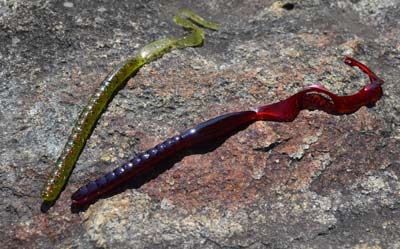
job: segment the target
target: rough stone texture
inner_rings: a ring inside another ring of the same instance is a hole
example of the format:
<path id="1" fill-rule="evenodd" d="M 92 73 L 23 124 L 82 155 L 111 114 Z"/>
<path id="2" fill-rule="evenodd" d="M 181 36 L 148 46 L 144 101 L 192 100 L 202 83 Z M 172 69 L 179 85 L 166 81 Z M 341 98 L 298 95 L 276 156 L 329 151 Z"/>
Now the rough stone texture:
<path id="1" fill-rule="evenodd" d="M 333 1 L 313 0 L 282 2 L 249 0 L 245 1 L 74 1 L 4 0 L 0 3 L 0 232 L 1 248 L 342 248 L 400 248 L 400 155 L 400 84 L 400 2 L 396 0 L 363 0 Z M 226 112 L 245 109 L 280 100 L 310 84 L 320 84 L 339 94 L 352 94 L 368 81 L 361 73 L 344 65 L 340 59 L 346 54 L 363 61 L 385 80 L 385 95 L 373 110 L 364 108 L 350 116 L 332 116 L 319 112 L 304 112 L 292 123 L 259 122 L 233 136 L 213 152 L 185 157 L 171 169 L 137 189 L 130 189 L 106 199 L 102 199 L 79 214 L 71 213 L 69 196 L 81 185 L 103 174 L 134 155 L 195 124 Z M 221 24 L 221 31 L 208 33 L 203 47 L 175 51 L 144 67 L 115 98 L 99 122 L 78 163 L 67 187 L 56 205 L 46 213 L 40 213 L 40 191 L 51 167 L 50 160 L 56 159 L 80 110 L 99 83 L 116 63 L 132 56 L 141 45 L 168 35 L 181 36 L 183 31 L 172 23 L 171 18 L 182 7 L 189 8 Z"/>

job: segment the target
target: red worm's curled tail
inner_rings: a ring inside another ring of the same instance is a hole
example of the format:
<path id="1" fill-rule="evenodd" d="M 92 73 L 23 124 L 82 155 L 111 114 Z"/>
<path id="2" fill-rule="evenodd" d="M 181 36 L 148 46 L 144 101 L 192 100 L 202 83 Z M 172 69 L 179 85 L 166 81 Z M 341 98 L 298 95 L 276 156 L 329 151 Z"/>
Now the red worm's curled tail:
<path id="1" fill-rule="evenodd" d="M 353 95 L 345 96 L 339 96 L 329 91 L 322 86 L 314 85 L 306 88 L 294 95 L 282 101 L 272 104 L 260 107 L 256 109 L 257 116 L 257 120 L 275 121 L 282 122 L 289 122 L 294 120 L 301 110 L 320 110 L 335 115 L 349 114 L 353 113 L 363 106 L 371 107 L 382 97 L 383 93 L 381 85 L 385 82 L 377 76 L 365 65 L 352 58 L 346 57 L 344 61 L 347 65 L 360 68 L 363 72 L 367 74 L 370 79 L 371 83 L 363 87 L 360 91 Z"/>

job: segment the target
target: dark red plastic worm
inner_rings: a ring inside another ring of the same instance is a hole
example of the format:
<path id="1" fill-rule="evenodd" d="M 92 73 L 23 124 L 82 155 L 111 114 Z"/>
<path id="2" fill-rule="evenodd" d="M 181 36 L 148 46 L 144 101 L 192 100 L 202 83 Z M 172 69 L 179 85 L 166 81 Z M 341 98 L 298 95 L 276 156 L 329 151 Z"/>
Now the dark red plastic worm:
<path id="1" fill-rule="evenodd" d="M 141 173 L 154 168 L 163 161 L 168 159 L 177 153 L 194 146 L 205 142 L 214 140 L 228 134 L 233 131 L 244 125 L 248 125 L 257 121 L 265 121 L 288 122 L 293 121 L 297 116 L 301 110 L 321 110 L 327 113 L 335 115 L 350 114 L 355 112 L 363 106 L 372 107 L 382 96 L 383 92 L 381 86 L 384 82 L 374 74 L 371 70 L 361 63 L 352 58 L 346 57 L 344 61 L 347 65 L 360 68 L 365 73 L 369 76 L 371 83 L 367 85 L 354 95 L 346 96 L 337 96 L 321 86 L 315 85 L 308 87 L 288 98 L 282 101 L 272 104 L 260 107 L 254 110 L 238 112 L 223 115 L 202 123 L 176 136 L 170 138 L 144 153 L 138 156 L 111 172 L 91 182 L 77 190 L 72 196 L 72 205 L 76 207 L 82 206 L 95 200 L 99 197 L 122 185 Z"/>

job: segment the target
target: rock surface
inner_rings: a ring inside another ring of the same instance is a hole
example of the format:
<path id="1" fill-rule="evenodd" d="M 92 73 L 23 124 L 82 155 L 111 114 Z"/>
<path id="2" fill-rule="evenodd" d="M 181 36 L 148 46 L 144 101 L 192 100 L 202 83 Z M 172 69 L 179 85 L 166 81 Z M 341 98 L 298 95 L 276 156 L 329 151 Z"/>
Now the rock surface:
<path id="1" fill-rule="evenodd" d="M 333 1 L 311 0 L 287 2 L 259 1 L 106 1 L 83 1 L 7 0 L 0 2 L 0 237 L 2 248 L 319 248 L 400 248 L 400 101 L 400 2 L 396 0 L 365 0 Z M 107 172 L 136 154 L 191 126 L 218 115 L 278 101 L 309 85 L 320 84 L 339 94 L 352 94 L 369 81 L 359 72 L 344 65 L 341 61 L 344 55 L 353 56 L 366 64 L 385 80 L 384 96 L 373 109 L 363 108 L 355 114 L 344 116 L 331 116 L 321 112 L 304 112 L 292 123 L 259 122 L 240 132 L 210 153 L 185 157 L 172 168 L 137 189 L 131 189 L 97 202 L 78 214 L 70 212 L 70 196 L 79 186 Z M 156 39 L 167 36 L 181 36 L 184 32 L 170 21 L 179 8 L 188 8 L 220 24 L 222 30 L 208 33 L 203 47 L 175 51 L 146 66 L 119 92 L 103 115 L 79 160 L 67 187 L 54 207 L 44 214 L 40 210 L 40 191 L 52 166 L 49 161 L 57 158 L 82 107 L 100 82 L 117 63 L 134 55 L 138 48 Z"/>

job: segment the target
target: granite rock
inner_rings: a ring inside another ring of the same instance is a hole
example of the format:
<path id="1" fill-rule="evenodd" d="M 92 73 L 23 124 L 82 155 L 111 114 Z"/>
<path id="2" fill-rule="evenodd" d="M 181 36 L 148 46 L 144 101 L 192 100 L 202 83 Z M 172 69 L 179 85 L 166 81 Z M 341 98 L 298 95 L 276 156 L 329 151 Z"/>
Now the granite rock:
<path id="1" fill-rule="evenodd" d="M 336 248 L 400 248 L 400 101 L 400 88 L 398 83 L 400 68 L 400 2 L 396 0 L 288 1 L 128 1 L 93 1 L 0 0 L 0 137 L 0 239 L 2 248 Z M 384 95 L 374 108 L 365 108 L 348 116 L 333 116 L 320 112 L 302 112 L 293 123 L 258 122 L 230 138 L 212 152 L 184 157 L 169 170 L 141 186 L 98 201 L 79 213 L 70 212 L 70 196 L 78 187 L 116 167 L 131 157 L 155 145 L 166 138 L 208 119 L 228 112 L 247 109 L 281 100 L 308 85 L 319 84 L 338 94 L 352 94 L 369 81 L 360 72 L 343 64 L 341 59 L 346 55 L 353 56 L 367 65 L 385 80 Z M 117 63 L 133 56 L 141 46 L 164 36 L 181 36 L 184 32 L 172 22 L 172 16 L 181 8 L 188 8 L 222 25 L 218 32 L 209 32 L 202 47 L 174 51 L 143 67 L 116 96 L 100 120 L 77 164 L 68 185 L 55 206 L 42 214 L 40 192 L 52 165 L 51 161 L 57 158 L 80 111 L 100 82 Z"/>

